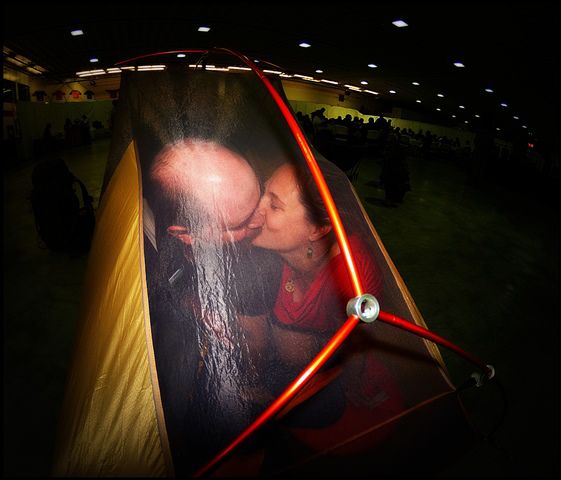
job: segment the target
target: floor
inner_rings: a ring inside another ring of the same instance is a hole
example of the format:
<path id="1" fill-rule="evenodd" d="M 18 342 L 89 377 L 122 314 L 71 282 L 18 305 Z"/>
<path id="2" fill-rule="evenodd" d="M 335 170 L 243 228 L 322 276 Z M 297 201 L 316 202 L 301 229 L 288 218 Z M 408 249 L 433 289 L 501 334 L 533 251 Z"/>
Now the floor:
<path id="1" fill-rule="evenodd" d="M 465 393 L 464 402 L 476 425 L 484 432 L 491 432 L 504 414 L 504 419 L 489 440 L 482 441 L 455 462 L 452 468 L 438 473 L 443 477 L 555 477 L 559 476 L 558 383 L 559 374 L 558 297 L 559 222 L 555 194 L 530 177 L 521 176 L 509 182 L 469 182 L 465 167 L 445 158 L 427 162 L 413 156 L 408 159 L 412 189 L 399 207 L 387 207 L 383 201 L 384 194 L 378 182 L 380 165 L 376 159 L 364 157 L 360 164 L 355 189 L 430 328 L 495 367 L 498 379 Z M 32 162 L 4 170 L 4 477 L 36 477 L 49 475 L 56 427 L 79 308 L 82 284 L 88 257 L 52 253 L 42 247 L 37 237 L 29 199 Z M 85 183 L 97 206 L 110 140 L 101 138 L 90 145 L 59 151 L 73 173 Z M 447 351 L 442 351 L 454 383 L 459 384 L 473 372 L 471 365 Z M 499 386 L 503 386 L 505 404 Z"/>

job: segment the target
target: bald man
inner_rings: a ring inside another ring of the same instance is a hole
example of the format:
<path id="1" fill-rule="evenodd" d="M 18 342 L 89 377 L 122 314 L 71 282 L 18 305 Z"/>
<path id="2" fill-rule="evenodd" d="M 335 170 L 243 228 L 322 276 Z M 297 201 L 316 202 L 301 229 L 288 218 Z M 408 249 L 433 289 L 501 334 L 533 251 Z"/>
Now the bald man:
<path id="1" fill-rule="evenodd" d="M 176 474 L 188 475 L 214 455 L 225 442 L 248 425 L 270 399 L 256 398 L 255 391 L 268 367 L 270 328 L 266 315 L 272 308 L 280 280 L 280 259 L 269 252 L 251 247 L 249 234 L 255 234 L 250 221 L 260 199 L 260 182 L 252 167 L 240 154 L 215 142 L 198 139 L 186 139 L 165 147 L 158 153 L 148 171 L 147 193 L 150 197 L 144 211 L 146 265 L 151 323 L 160 390 Z M 157 248 L 157 254 L 150 255 L 150 244 Z M 150 206 L 155 211 L 152 220 Z"/>
<path id="2" fill-rule="evenodd" d="M 169 202 L 179 206 L 184 216 L 183 221 L 189 225 L 182 224 L 168 225 L 166 231 L 186 244 L 191 244 L 198 239 L 205 241 L 214 241 L 218 240 L 234 242 L 244 239 L 252 229 L 248 229 L 248 223 L 260 199 L 260 188 L 259 181 L 253 169 L 244 158 L 226 147 L 210 141 L 191 139 L 187 139 L 166 147 L 158 154 L 150 170 L 149 176 Z"/>

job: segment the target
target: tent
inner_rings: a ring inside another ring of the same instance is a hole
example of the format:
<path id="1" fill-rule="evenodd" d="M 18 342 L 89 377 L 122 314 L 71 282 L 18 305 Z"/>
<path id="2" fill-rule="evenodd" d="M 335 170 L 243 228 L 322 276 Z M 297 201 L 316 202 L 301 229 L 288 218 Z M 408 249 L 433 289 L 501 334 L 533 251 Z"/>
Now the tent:
<path id="1" fill-rule="evenodd" d="M 353 246 L 359 278 L 375 278 L 379 308 L 422 330 L 427 326 L 345 174 L 316 151 L 285 117 L 290 111 L 280 83 L 247 66 L 248 60 L 224 51 L 202 52 L 201 62 L 191 66 L 169 62 L 164 70 L 122 71 L 121 90 L 99 212 L 86 275 L 79 330 L 62 410 L 53 473 L 57 476 L 185 476 L 194 474 L 311 476 L 431 473 L 435 456 L 444 463 L 474 441 L 475 436 L 435 343 L 381 321 L 357 324 L 305 384 L 254 431 L 207 469 L 203 468 L 248 429 L 323 349 L 340 326 L 354 317 L 345 310 L 347 299 L 332 296 L 313 302 L 315 323 L 289 325 L 277 315 L 279 299 L 290 290 L 284 253 L 254 246 L 255 240 L 226 239 L 212 231 L 203 240 L 186 244 L 169 225 L 188 225 L 193 231 L 214 219 L 193 207 L 194 197 L 179 192 L 179 172 L 173 179 L 177 188 L 164 192 L 156 186 L 154 165 L 168 147 L 188 142 L 225 149 L 251 166 L 259 182 L 261 195 L 269 191 L 267 181 L 285 163 L 304 172 L 311 171 L 302 145 L 309 147 L 340 215 L 342 226 Z M 347 291 L 353 280 L 341 272 L 342 260 L 335 271 L 325 273 L 328 282 Z M 201 177 L 217 165 L 200 159 L 189 165 L 189 172 Z M 246 195 L 242 184 L 229 195 Z M 318 189 L 310 182 L 302 189 Z"/>

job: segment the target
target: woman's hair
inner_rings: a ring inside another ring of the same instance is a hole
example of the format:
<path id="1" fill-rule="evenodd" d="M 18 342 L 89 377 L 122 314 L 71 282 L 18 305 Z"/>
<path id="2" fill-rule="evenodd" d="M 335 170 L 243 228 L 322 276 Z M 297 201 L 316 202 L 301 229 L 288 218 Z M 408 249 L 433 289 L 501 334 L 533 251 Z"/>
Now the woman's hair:
<path id="1" fill-rule="evenodd" d="M 331 221 L 323 200 L 321 196 L 314 180 L 310 172 L 299 165 L 294 164 L 293 166 L 298 183 L 300 194 L 300 200 L 304 207 L 305 207 L 307 220 L 318 226 L 330 225 Z"/>

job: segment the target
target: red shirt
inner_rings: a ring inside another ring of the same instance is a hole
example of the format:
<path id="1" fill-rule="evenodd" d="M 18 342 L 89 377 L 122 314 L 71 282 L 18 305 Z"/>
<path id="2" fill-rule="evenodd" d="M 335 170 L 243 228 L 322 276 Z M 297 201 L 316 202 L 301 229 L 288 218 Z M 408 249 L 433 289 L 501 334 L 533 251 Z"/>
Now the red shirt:
<path id="1" fill-rule="evenodd" d="M 284 287 L 293 275 L 292 269 L 285 264 L 282 274 L 281 286 L 274 309 L 274 313 L 281 324 L 306 330 L 312 330 L 318 332 L 327 332 L 337 330 L 347 318 L 346 311 L 347 302 L 355 296 L 350 278 L 343 255 L 339 254 L 331 260 L 318 274 L 302 300 L 298 302 L 293 301 L 292 293 L 288 292 Z M 357 269 L 360 274 L 365 294 L 369 293 L 379 299 L 382 292 L 382 280 L 381 275 L 371 253 L 365 243 L 357 235 L 349 235 L 349 242 L 350 248 L 353 254 Z"/>
<path id="2" fill-rule="evenodd" d="M 354 373 L 355 385 L 345 385 L 347 400 L 339 419 L 331 424 L 321 428 L 289 427 L 290 432 L 308 447 L 316 451 L 322 451 L 341 442 L 345 442 L 357 435 L 392 418 L 402 412 L 404 408 L 399 388 L 385 366 L 378 360 L 374 349 L 364 349 L 360 355 L 364 361 L 361 369 Z M 288 266 L 284 265 L 281 286 L 274 309 L 277 319 L 281 324 L 312 332 L 329 332 L 337 329 L 347 320 L 346 307 L 347 301 L 355 296 L 343 255 L 339 254 L 330 261 L 318 274 L 313 283 L 300 302 L 294 302 L 291 293 L 284 288 L 285 283 L 289 280 L 293 272 Z M 361 277 L 364 292 L 372 294 L 379 300 L 382 293 L 382 277 L 369 248 L 357 235 L 350 235 L 349 242 L 356 265 Z M 370 433 L 338 449 L 338 453 L 355 453 L 368 450 L 383 442 L 394 429 L 393 423 L 375 429 Z"/>

